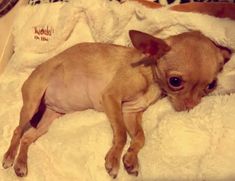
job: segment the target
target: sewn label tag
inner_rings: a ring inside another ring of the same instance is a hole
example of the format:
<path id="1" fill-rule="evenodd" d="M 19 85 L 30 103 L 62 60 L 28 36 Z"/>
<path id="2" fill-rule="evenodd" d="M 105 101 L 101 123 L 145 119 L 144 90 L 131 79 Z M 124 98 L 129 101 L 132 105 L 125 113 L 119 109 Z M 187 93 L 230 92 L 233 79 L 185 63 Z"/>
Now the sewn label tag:
<path id="1" fill-rule="evenodd" d="M 49 26 L 35 26 L 34 28 L 33 26 L 34 35 L 34 39 L 36 40 L 45 41 L 49 41 L 52 36 L 54 33 L 54 28 Z"/>

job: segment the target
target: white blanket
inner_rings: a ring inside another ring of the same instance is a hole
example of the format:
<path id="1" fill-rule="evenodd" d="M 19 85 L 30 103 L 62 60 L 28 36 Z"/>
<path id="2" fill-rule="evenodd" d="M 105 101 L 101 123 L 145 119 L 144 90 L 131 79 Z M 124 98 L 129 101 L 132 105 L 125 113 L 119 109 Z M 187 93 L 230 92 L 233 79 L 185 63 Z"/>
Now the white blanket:
<path id="1" fill-rule="evenodd" d="M 128 35 L 128 29 L 134 29 L 141 30 L 163 38 L 175 34 L 191 30 L 199 30 L 218 44 L 235 50 L 235 22 L 228 19 L 221 19 L 199 14 L 191 13 L 174 12 L 164 8 L 153 10 L 133 2 L 128 2 L 121 5 L 114 1 L 110 2 L 102 0 L 93 1 L 81 0 L 74 0 L 69 3 L 58 3 L 51 5 L 42 5 L 35 7 L 23 7 L 16 21 L 14 31 L 15 41 L 15 53 L 0 80 L 0 126 L 1 144 L 0 155 L 4 154 L 9 144 L 12 133 L 18 122 L 20 109 L 22 105 L 20 87 L 29 74 L 37 65 L 70 46 L 83 41 L 97 41 L 115 43 L 130 46 Z M 219 79 L 220 83 L 217 93 L 224 93 L 220 95 L 216 94 L 203 98 L 202 103 L 189 112 L 175 112 L 166 98 L 159 101 L 150 107 L 145 113 L 143 119 L 143 125 L 146 138 L 146 143 L 139 156 L 141 166 L 138 178 L 127 175 L 121 163 L 120 171 L 117 180 L 125 181 L 132 180 L 142 180 L 146 181 L 159 180 L 163 181 L 168 180 L 174 181 L 185 180 L 235 180 L 235 122 L 234 118 L 235 112 L 235 94 L 224 94 L 234 92 L 235 88 L 235 54 L 226 65 Z M 35 142 L 30 148 L 28 161 L 29 172 L 24 181 L 97 181 L 111 180 L 104 168 L 104 158 L 106 153 L 111 145 L 112 133 L 109 123 L 104 113 L 99 113 L 91 110 L 66 115 L 56 120 L 51 127 L 48 133 Z M 0 181 L 14 181 L 18 180 L 12 169 L 4 170 L 0 168 Z M 35 40 L 35 27 L 42 27 L 49 32 L 36 33 L 37 37 Z M 48 36 L 50 30 L 53 36 Z M 48 37 L 48 41 L 41 41 Z"/>

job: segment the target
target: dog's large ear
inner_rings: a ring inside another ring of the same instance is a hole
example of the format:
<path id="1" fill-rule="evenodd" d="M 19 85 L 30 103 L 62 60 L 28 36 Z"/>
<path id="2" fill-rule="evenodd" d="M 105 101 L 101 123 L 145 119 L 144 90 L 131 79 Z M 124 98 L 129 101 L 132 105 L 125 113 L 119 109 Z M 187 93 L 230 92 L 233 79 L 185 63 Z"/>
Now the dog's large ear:
<path id="1" fill-rule="evenodd" d="M 232 51 L 230 49 L 223 47 L 220 46 L 219 48 L 224 59 L 224 64 L 228 62 L 230 60 L 232 53 Z"/>
<path id="2" fill-rule="evenodd" d="M 166 44 L 167 43 L 163 40 L 155 37 L 146 33 L 134 30 L 130 30 L 129 33 L 130 38 L 134 47 L 139 50 L 146 54 L 153 56 L 161 57 L 162 56 L 167 52 L 170 50 L 170 46 Z"/>

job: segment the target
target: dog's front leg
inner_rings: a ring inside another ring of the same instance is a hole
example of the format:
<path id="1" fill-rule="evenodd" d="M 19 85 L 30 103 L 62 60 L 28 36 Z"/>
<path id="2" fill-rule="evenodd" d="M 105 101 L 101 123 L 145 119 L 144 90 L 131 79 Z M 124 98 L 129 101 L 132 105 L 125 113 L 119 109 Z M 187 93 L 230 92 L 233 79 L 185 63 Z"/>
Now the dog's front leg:
<path id="1" fill-rule="evenodd" d="M 141 112 L 147 109 L 150 105 L 158 100 L 162 96 L 162 92 L 158 85 L 155 84 L 151 84 L 143 95 L 137 99 L 130 101 L 124 102 L 122 106 L 123 109 L 121 110 L 126 113 L 130 112 L 131 113 L 136 112 Z"/>
<path id="2" fill-rule="evenodd" d="M 123 160 L 124 166 L 126 170 L 129 174 L 137 176 L 139 171 L 138 154 L 140 150 L 144 145 L 145 141 L 144 131 L 143 131 L 141 123 L 142 121 L 142 116 L 143 112 L 135 112 L 131 113 L 129 112 L 125 112 L 124 114 L 123 112 L 124 121 L 127 131 L 131 138 L 131 141 L 130 146 L 127 151 L 123 157 Z"/>
<path id="3" fill-rule="evenodd" d="M 106 114 L 111 124 L 111 125 L 113 132 L 113 144 L 109 151 L 108 152 L 105 158 L 105 167 L 110 176 L 114 178 L 117 176 L 120 164 L 120 160 L 123 148 L 126 142 L 126 131 L 123 120 L 121 105 L 121 100 L 115 91 L 106 91 L 103 95 L 102 99 L 102 103 Z"/>

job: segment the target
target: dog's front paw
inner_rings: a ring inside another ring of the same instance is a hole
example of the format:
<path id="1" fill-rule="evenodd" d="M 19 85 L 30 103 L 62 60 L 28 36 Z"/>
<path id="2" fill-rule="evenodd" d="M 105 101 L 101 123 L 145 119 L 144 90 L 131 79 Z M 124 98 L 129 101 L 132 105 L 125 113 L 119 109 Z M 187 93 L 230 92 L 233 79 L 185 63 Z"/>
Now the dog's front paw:
<path id="1" fill-rule="evenodd" d="M 110 149 L 110 150 L 107 154 L 105 158 L 105 166 L 106 170 L 108 173 L 112 178 L 116 178 L 118 174 L 120 163 L 120 155 L 116 153 L 117 152 L 113 149 Z"/>
<path id="2" fill-rule="evenodd" d="M 125 168 L 129 175 L 130 174 L 136 176 L 138 176 L 138 173 L 139 167 L 137 154 L 132 152 L 127 152 L 123 157 L 123 163 Z"/>
<path id="3" fill-rule="evenodd" d="M 5 170 L 6 169 L 13 166 L 14 160 L 14 156 L 7 152 L 7 154 L 6 152 L 3 158 L 2 165 L 2 166 Z"/>
<path id="4" fill-rule="evenodd" d="M 27 161 L 23 161 L 17 160 L 15 164 L 14 165 L 14 169 L 17 176 L 22 177 L 26 176 L 28 172 L 27 165 Z"/>

